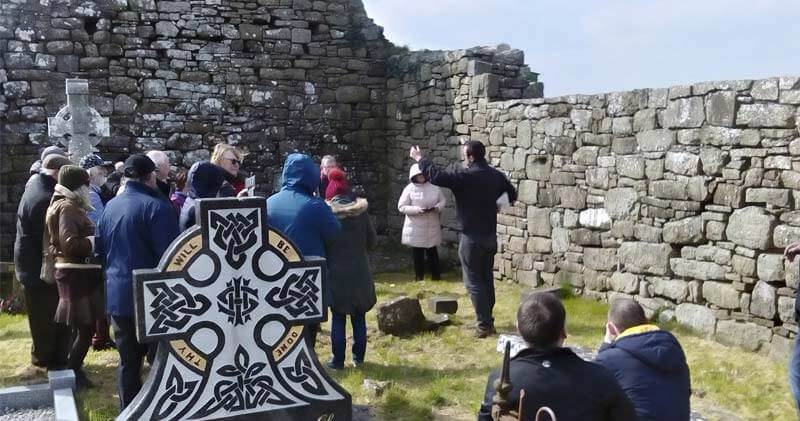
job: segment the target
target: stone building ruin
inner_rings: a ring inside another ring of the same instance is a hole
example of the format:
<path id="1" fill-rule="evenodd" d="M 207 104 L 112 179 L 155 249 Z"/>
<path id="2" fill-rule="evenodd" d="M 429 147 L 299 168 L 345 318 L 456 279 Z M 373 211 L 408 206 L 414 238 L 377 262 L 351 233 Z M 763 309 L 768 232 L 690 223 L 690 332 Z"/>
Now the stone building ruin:
<path id="1" fill-rule="evenodd" d="M 70 77 L 88 78 L 92 106 L 111 121 L 111 135 L 98 146 L 105 159 L 117 160 L 131 153 L 155 148 L 167 151 L 176 165 L 187 166 L 205 157 L 216 142 L 234 143 L 250 152 L 244 163 L 266 193 L 273 189 L 285 154 L 296 149 L 316 155 L 335 154 L 368 195 L 376 226 L 392 240 L 403 222 L 395 203 L 406 181 L 409 146 L 419 144 L 442 165 L 455 160 L 459 138 L 468 136 L 485 142 L 492 162 L 506 172 L 520 191 L 520 202 L 500 216 L 497 277 L 533 285 L 568 283 L 585 296 L 606 300 L 622 294 L 635 296 L 650 313 L 676 320 L 722 342 L 777 356 L 787 355 L 797 328 L 792 315 L 798 268 L 782 259 L 782 247 L 800 238 L 800 138 L 799 133 L 800 77 L 698 83 L 661 89 L 543 98 L 543 87 L 524 62 L 523 52 L 504 46 L 448 51 L 407 51 L 388 42 L 357 0 L 203 0 L 181 1 L 133 0 L 15 0 L 0 3 L 0 231 L 1 260 L 11 260 L 16 208 L 30 165 L 49 140 L 46 122 L 64 103 L 64 79 Z M 452 254 L 458 233 L 452 202 L 444 214 L 446 251 Z"/>

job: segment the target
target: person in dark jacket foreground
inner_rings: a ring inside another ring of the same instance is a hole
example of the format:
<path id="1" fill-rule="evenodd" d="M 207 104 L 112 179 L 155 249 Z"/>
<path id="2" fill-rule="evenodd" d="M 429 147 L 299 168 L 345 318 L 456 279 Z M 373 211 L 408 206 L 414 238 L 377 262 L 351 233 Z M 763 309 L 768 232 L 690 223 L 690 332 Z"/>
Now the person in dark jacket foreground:
<path id="1" fill-rule="evenodd" d="M 675 337 L 670 333 L 648 323 L 642 307 L 632 299 L 621 298 L 613 301 L 610 307 L 604 342 L 599 349 L 596 362 L 612 372 L 630 400 L 640 420 L 655 421 L 666 421 L 689 420 L 690 414 L 690 397 L 691 391 L 689 370 L 683 350 Z"/>
<path id="2" fill-rule="evenodd" d="M 14 257 L 16 277 L 22 285 L 32 340 L 31 351 L 31 367 L 26 367 L 24 372 L 17 373 L 21 377 L 30 377 L 43 374 L 45 369 L 54 370 L 66 367 L 70 336 L 70 329 L 66 326 L 55 323 L 54 318 L 59 298 L 56 286 L 43 281 L 41 277 L 44 233 L 46 212 L 54 192 L 58 172 L 62 166 L 72 164 L 67 157 L 51 153 L 43 159 L 40 172 L 32 176 L 26 185 L 18 207 Z"/>
<path id="3" fill-rule="evenodd" d="M 630 402 L 611 373 L 597 364 L 585 361 L 563 345 L 566 336 L 565 325 L 566 312 L 563 305 L 555 295 L 548 293 L 533 293 L 523 301 L 517 312 L 517 329 L 529 346 L 510 360 L 509 369 L 512 388 L 509 397 L 511 407 L 518 408 L 520 391 L 525 389 L 525 397 L 523 405 L 523 420 L 533 420 L 538 409 L 545 406 L 552 410 L 559 421 L 623 421 L 636 420 L 636 415 Z M 495 393 L 494 383 L 500 376 L 500 368 L 490 374 L 487 384 L 485 396 L 478 415 L 478 421 L 491 421 L 492 398 Z"/>
<path id="4" fill-rule="evenodd" d="M 359 366 L 364 360 L 367 343 L 367 333 L 365 315 L 376 303 L 376 295 L 368 258 L 368 250 L 376 245 L 376 233 L 367 212 L 368 204 L 367 200 L 362 198 L 352 199 L 352 193 L 343 172 L 337 168 L 330 171 L 326 197 L 334 214 L 341 223 L 342 231 L 331 241 L 328 253 L 328 283 L 329 303 L 332 313 L 331 336 L 333 358 L 327 364 L 328 368 L 339 369 L 344 367 L 346 340 L 346 316 L 350 316 L 353 332 L 352 358 L 354 365 Z"/>
<path id="5" fill-rule="evenodd" d="M 493 277 L 494 256 L 497 250 L 497 239 L 496 232 L 498 205 L 497 201 L 505 193 L 511 205 L 516 199 L 516 191 L 504 174 L 489 165 L 485 158 L 485 147 L 481 142 L 472 140 L 463 144 L 461 149 L 464 168 L 456 171 L 443 171 L 435 166 L 431 160 L 424 158 L 418 146 L 411 147 L 410 157 L 418 162 L 420 171 L 431 184 L 450 189 L 455 197 L 458 218 L 462 230 L 459 245 L 459 256 L 461 261 L 464 284 L 470 295 L 477 317 L 476 337 L 483 338 L 495 333 L 493 311 L 495 296 Z"/>
<path id="6" fill-rule="evenodd" d="M 286 158 L 282 174 L 282 189 L 267 199 L 268 226 L 283 233 L 297 246 L 304 257 L 327 257 L 326 249 L 330 249 L 329 244 L 340 231 L 341 227 L 339 222 L 323 199 L 313 195 L 318 190 L 320 179 L 320 169 L 307 154 L 293 153 Z M 309 344 L 313 347 L 316 341 L 316 334 L 320 324 L 306 325 L 305 333 Z"/>
<path id="7" fill-rule="evenodd" d="M 155 164 L 145 155 L 137 154 L 129 157 L 125 162 L 124 174 L 128 179 L 124 190 L 108 203 L 98 223 L 95 248 L 104 263 L 106 279 L 106 312 L 111 318 L 115 340 L 120 357 L 118 373 L 118 382 L 120 405 L 122 410 L 132 401 L 141 388 L 141 369 L 144 357 L 147 353 L 147 346 L 138 342 L 136 338 L 133 308 L 132 270 L 156 268 L 165 250 L 178 235 L 178 220 L 171 203 L 163 198 L 156 184 Z"/>

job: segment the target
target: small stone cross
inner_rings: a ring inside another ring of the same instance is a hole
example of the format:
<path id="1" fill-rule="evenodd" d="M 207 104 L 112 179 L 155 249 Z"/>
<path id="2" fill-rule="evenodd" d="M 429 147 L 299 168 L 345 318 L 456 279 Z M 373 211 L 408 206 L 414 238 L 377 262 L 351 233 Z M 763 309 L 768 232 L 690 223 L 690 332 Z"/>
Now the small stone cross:
<path id="1" fill-rule="evenodd" d="M 147 381 L 135 399 L 118 418 L 122 420 L 157 419 L 183 420 L 197 419 L 322 420 L 348 420 L 352 417 L 351 396 L 328 377 L 303 334 L 304 326 L 325 320 L 327 302 L 323 293 L 326 270 L 324 259 L 304 259 L 289 240 L 266 226 L 266 200 L 258 197 L 243 199 L 203 199 L 197 205 L 197 224 L 176 239 L 162 258 L 159 270 L 134 271 L 133 289 L 137 336 L 140 342 L 158 342 L 158 351 Z"/>
<path id="2" fill-rule="evenodd" d="M 67 105 L 61 108 L 55 117 L 48 118 L 48 136 L 60 138 L 59 142 L 68 148 L 68 152 L 72 161 L 77 164 L 84 156 L 95 153 L 95 146 L 100 142 L 101 138 L 109 136 L 109 119 L 100 115 L 98 111 L 89 105 L 89 96 L 88 81 L 84 79 L 66 79 L 66 85 Z"/>

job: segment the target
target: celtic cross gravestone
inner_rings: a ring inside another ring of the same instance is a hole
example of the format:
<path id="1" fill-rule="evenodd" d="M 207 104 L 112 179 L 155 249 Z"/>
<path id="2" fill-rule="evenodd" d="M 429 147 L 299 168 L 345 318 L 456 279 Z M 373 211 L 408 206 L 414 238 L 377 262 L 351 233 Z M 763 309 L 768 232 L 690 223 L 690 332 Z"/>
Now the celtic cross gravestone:
<path id="1" fill-rule="evenodd" d="M 109 119 L 101 116 L 99 112 L 89 105 L 89 94 L 88 81 L 84 79 L 66 79 L 65 86 L 68 104 L 61 108 L 55 117 L 48 118 L 48 135 L 59 139 L 60 143 L 67 147 L 72 161 L 77 163 L 85 156 L 95 152 L 95 146 L 100 142 L 101 138 L 109 136 Z"/>
<path id="2" fill-rule="evenodd" d="M 324 320 L 326 304 L 323 291 L 326 276 L 325 259 L 304 258 L 290 241 L 266 225 L 266 202 L 264 198 L 200 200 L 196 225 L 177 238 L 162 258 L 159 269 L 134 271 L 134 294 L 137 335 L 140 342 L 159 343 L 156 358 L 144 386 L 133 402 L 118 418 L 125 420 L 156 419 L 182 420 L 195 419 L 323 420 L 350 420 L 352 415 L 350 395 L 327 376 L 303 334 L 304 326 Z"/>

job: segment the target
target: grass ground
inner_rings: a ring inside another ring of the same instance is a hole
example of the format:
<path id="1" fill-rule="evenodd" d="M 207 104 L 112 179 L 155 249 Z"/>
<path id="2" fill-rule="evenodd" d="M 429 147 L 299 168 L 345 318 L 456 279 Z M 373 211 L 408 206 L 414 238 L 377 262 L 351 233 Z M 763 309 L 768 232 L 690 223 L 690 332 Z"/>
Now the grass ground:
<path id="1" fill-rule="evenodd" d="M 353 395 L 353 403 L 373 406 L 381 420 L 473 419 L 483 393 L 488 372 L 500 364 L 501 355 L 495 351 L 496 338 L 474 339 L 470 327 L 473 321 L 471 305 L 460 282 L 453 274 L 442 282 L 410 282 L 408 274 L 378 274 L 376 287 L 380 301 L 402 294 L 422 297 L 445 293 L 459 297 L 459 311 L 453 319 L 453 324 L 438 331 L 405 338 L 381 335 L 377 330 L 374 311 L 368 314 L 369 342 L 365 366 L 330 373 Z M 686 331 L 676 330 L 687 354 L 692 375 L 693 388 L 704 398 L 693 397 L 693 406 L 717 419 L 730 419 L 731 412 L 742 419 L 792 419 L 794 415 L 786 379 L 787 364 L 699 338 Z M 90 352 L 86 362 L 88 375 L 98 386 L 78 395 L 82 418 L 89 420 L 107 420 L 117 415 L 116 372 L 117 353 L 113 351 Z M 20 382 L 14 373 L 28 362 L 30 341 L 24 316 L 2 315 L 0 322 L 0 383 L 7 385 Z M 568 317 L 568 344 L 595 349 L 601 340 L 606 308 L 605 304 L 569 297 L 565 301 Z M 497 287 L 496 319 L 500 332 L 514 332 L 513 322 L 522 287 L 515 284 L 499 283 Z M 382 396 L 376 397 L 362 387 L 365 379 L 390 382 Z M 317 346 L 320 360 L 325 361 L 331 356 L 326 325 Z"/>

